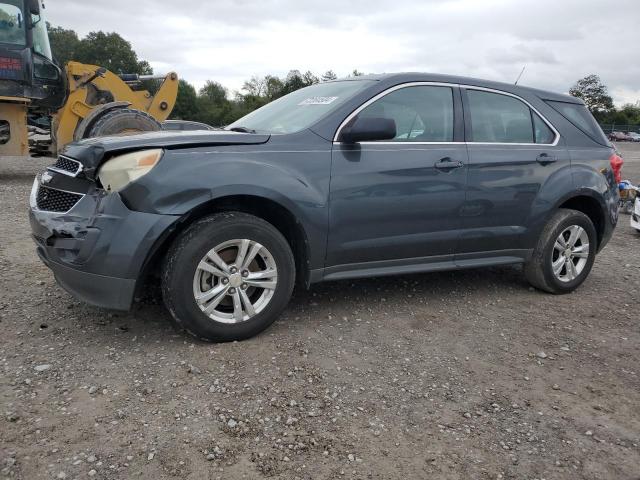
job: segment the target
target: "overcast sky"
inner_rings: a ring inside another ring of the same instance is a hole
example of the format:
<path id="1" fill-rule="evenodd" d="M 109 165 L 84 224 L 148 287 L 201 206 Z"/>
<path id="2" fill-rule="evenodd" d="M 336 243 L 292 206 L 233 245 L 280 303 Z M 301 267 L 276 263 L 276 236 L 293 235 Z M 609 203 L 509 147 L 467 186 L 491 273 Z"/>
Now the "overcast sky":
<path id="1" fill-rule="evenodd" d="M 640 70 L 638 34 L 640 27 L 640 0 L 407 0 L 259 0 L 45 0 L 47 15 L 52 24 L 74 29 L 82 36 L 93 30 L 116 31 L 130 41 L 140 57 L 150 62 L 156 72 L 177 71 L 181 77 L 199 87 L 208 79 L 217 80 L 232 91 L 239 89 L 244 81 L 254 75 L 274 74 L 284 76 L 290 69 L 311 70 L 318 75 L 332 68 L 339 76 L 345 76 L 355 68 L 366 73 L 417 71 L 457 74 L 513 83 L 524 65 L 527 67 L 520 84 L 564 92 L 579 78 L 592 73 L 600 75 L 617 104 L 640 101 Z"/>

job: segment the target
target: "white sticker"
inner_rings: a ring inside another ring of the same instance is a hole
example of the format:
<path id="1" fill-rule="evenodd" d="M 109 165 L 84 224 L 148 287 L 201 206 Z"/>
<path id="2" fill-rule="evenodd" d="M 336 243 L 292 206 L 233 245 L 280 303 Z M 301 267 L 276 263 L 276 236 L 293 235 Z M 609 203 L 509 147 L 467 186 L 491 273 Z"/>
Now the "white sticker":
<path id="1" fill-rule="evenodd" d="M 315 97 L 311 97 L 304 100 L 299 103 L 298 105 L 325 105 L 330 104 L 335 101 L 339 97 L 324 97 L 319 96 Z"/>

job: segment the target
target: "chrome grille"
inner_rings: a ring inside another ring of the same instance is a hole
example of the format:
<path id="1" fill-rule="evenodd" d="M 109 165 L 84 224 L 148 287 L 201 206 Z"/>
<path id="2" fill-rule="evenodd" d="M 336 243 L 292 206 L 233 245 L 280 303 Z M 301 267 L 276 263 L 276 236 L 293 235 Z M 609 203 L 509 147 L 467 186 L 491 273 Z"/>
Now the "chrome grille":
<path id="1" fill-rule="evenodd" d="M 62 213 L 66 213 L 74 207 L 83 196 L 84 195 L 80 194 L 54 189 L 41 185 L 38 190 L 36 198 L 36 202 L 37 208 L 41 210 Z"/>
<path id="2" fill-rule="evenodd" d="M 56 162 L 50 169 L 67 175 L 76 176 L 82 169 L 81 163 L 77 161 L 63 156 L 59 156 Z"/>

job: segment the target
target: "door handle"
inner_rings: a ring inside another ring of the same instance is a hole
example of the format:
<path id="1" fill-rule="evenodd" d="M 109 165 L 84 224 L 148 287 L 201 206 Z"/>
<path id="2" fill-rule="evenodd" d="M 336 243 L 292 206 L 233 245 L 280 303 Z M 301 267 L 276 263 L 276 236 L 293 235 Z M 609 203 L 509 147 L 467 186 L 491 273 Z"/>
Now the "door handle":
<path id="1" fill-rule="evenodd" d="M 459 168 L 465 165 L 460 161 L 454 161 L 449 157 L 444 157 L 438 161 L 434 164 L 434 168 L 440 170 L 447 171 Z"/>
<path id="2" fill-rule="evenodd" d="M 536 157 L 536 161 L 540 164 L 542 165 L 546 165 L 554 162 L 557 160 L 555 156 L 550 155 L 546 153 L 542 153 Z"/>

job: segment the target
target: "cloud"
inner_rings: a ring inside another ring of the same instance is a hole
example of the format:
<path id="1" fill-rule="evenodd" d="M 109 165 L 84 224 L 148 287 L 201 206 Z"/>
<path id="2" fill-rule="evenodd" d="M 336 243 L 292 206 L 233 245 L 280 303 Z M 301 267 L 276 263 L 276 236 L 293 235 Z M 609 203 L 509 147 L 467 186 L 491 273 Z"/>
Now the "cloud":
<path id="1" fill-rule="evenodd" d="M 615 45 L 635 45 L 640 3 L 636 0 L 618 0 L 614 9 L 606 1 L 561 0 L 339 0 L 311 1 L 289 0 L 180 0 L 139 0 L 134 3 L 129 0 L 49 0 L 47 4 L 48 17 L 53 24 L 76 30 L 81 36 L 93 30 L 116 31 L 129 40 L 141 57 L 149 61 L 157 71 L 175 70 L 184 78 L 199 87 L 208 79 L 216 80 L 232 90 L 241 88 L 243 81 L 254 75 L 285 74 L 291 69 L 310 70 L 320 74 L 329 68 L 344 76 L 355 68 L 364 72 L 423 71 L 458 74 L 513 82 L 524 65 L 527 69 L 520 83 L 565 93 L 578 78 L 591 73 L 599 74 L 618 103 L 636 101 L 640 87 L 640 65 L 632 59 L 629 48 L 620 48 Z"/>

